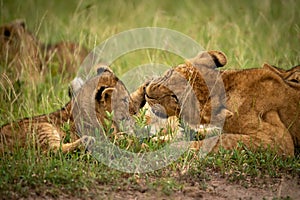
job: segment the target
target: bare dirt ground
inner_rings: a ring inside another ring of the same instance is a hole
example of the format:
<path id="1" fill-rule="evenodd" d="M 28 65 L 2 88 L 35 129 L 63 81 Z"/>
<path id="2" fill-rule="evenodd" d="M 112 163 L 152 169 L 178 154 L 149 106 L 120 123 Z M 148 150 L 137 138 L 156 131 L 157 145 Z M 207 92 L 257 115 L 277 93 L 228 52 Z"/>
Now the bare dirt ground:
<path id="1" fill-rule="evenodd" d="M 144 183 L 137 187 L 133 187 L 129 186 L 125 188 L 119 189 L 109 185 L 96 184 L 93 188 L 86 188 L 81 191 L 75 191 L 68 194 L 62 193 L 58 191 L 57 196 L 53 196 L 53 190 L 51 195 L 46 191 L 50 188 L 46 188 L 42 192 L 38 194 L 34 191 L 25 199 L 115 199 L 119 200 L 136 199 L 156 199 L 154 200 L 165 199 L 185 200 L 194 199 L 217 199 L 215 200 L 227 199 L 300 199 L 300 178 L 289 175 L 282 175 L 281 178 L 249 178 L 249 180 L 245 180 L 232 182 L 226 178 L 222 177 L 217 173 L 211 173 L 209 176 L 209 180 L 198 180 L 194 178 L 191 179 L 181 180 L 182 185 L 181 189 L 175 190 L 167 194 L 159 187 L 155 188 L 155 189 L 147 187 Z"/>
<path id="2" fill-rule="evenodd" d="M 169 195 L 166 195 L 160 191 L 155 191 L 151 190 L 147 191 L 130 191 L 132 190 L 114 192 L 106 194 L 105 198 L 118 199 L 176 199 L 180 200 L 182 199 L 186 200 L 191 199 L 255 199 L 300 199 L 300 185 L 299 178 L 288 177 L 284 177 L 279 179 L 265 179 L 257 180 L 258 182 L 254 184 L 250 184 L 244 183 L 244 187 L 241 183 L 233 183 L 223 178 L 216 176 L 205 183 L 201 183 L 196 182 L 192 183 L 185 183 L 182 189 L 173 193 Z M 203 184 L 207 185 L 203 189 Z"/>

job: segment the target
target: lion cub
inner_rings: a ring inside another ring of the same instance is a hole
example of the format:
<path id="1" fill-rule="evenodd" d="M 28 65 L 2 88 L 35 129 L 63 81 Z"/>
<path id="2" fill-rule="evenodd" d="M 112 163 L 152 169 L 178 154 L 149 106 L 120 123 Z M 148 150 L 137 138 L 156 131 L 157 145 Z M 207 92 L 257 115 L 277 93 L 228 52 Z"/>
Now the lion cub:
<path id="1" fill-rule="evenodd" d="M 74 75 L 81 63 L 88 53 L 86 49 L 78 44 L 66 42 L 60 42 L 53 45 L 42 44 L 31 32 L 27 30 L 25 22 L 22 20 L 17 20 L 0 26 L 0 54 L 1 76 L 1 82 L 10 81 L 13 83 L 20 79 L 25 80 L 37 81 L 40 80 L 43 74 L 50 72 L 54 75 L 64 73 L 64 77 L 69 79 Z"/>
<path id="2" fill-rule="evenodd" d="M 221 147 L 228 149 L 233 149 L 238 147 L 238 143 L 241 142 L 251 149 L 267 148 L 269 147 L 275 149 L 280 155 L 293 156 L 295 151 L 300 148 L 300 109 L 299 105 L 300 99 L 300 65 L 288 70 L 284 70 L 265 64 L 263 68 L 259 68 L 246 70 L 227 70 L 216 72 L 214 69 L 218 64 L 211 65 L 207 64 L 207 60 L 200 56 L 190 61 L 194 64 L 188 64 L 180 65 L 168 71 L 164 76 L 147 83 L 143 89 L 146 101 L 153 107 L 159 115 L 167 117 L 174 116 L 182 118 L 183 110 L 186 109 L 198 125 L 213 124 L 222 129 L 222 134 L 214 134 L 210 135 L 205 139 L 198 141 L 192 142 L 191 148 L 195 149 L 199 149 L 208 144 L 212 144 L 209 150 L 216 151 Z M 190 94 L 195 94 L 197 101 L 193 100 L 189 104 L 185 104 L 185 98 Z M 214 61 L 219 58 L 226 58 L 220 53 L 217 54 L 208 52 L 211 56 L 210 61 Z M 222 89 L 217 81 L 222 81 L 225 93 L 223 94 Z M 202 70 L 197 67 L 197 61 L 200 62 Z M 184 108 L 185 105 L 189 105 L 188 109 Z M 217 88 L 211 87 L 211 85 L 218 86 Z M 190 84 L 187 87 L 186 81 Z"/>
<path id="3" fill-rule="evenodd" d="M 98 75 L 85 82 L 81 88 L 77 88 L 73 97 L 62 109 L 49 114 L 22 119 L 17 122 L 8 123 L 0 128 L 0 152 L 12 151 L 20 147 L 36 146 L 44 152 L 51 150 L 56 151 L 60 149 L 64 153 L 66 153 L 82 147 L 89 146 L 94 140 L 94 135 L 87 133 L 88 130 L 97 128 L 100 130 L 104 127 L 107 120 L 107 112 L 117 111 L 113 119 L 112 126 L 115 132 L 118 132 L 118 121 L 130 118 L 130 115 L 137 112 L 137 108 L 124 85 L 108 67 L 103 66 L 97 69 Z M 67 135 L 63 127 L 66 123 L 69 127 L 69 141 L 63 142 Z"/>

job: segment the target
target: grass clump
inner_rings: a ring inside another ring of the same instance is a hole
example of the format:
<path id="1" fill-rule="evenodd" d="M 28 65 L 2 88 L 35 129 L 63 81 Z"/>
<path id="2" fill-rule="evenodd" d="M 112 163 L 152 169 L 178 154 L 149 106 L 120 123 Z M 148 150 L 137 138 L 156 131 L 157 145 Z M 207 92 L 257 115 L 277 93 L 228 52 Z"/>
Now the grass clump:
<path id="1" fill-rule="evenodd" d="M 197 173 L 199 166 L 203 168 L 208 168 L 213 169 L 217 171 L 223 176 L 228 178 L 233 181 L 244 180 L 250 177 L 254 178 L 269 177 L 277 178 L 282 176 L 284 174 L 290 174 L 294 176 L 300 176 L 300 172 L 299 168 L 300 164 L 299 155 L 295 157 L 286 157 L 278 156 L 275 150 L 267 149 L 262 149 L 254 152 L 250 150 L 241 143 L 240 143 L 238 149 L 230 150 L 226 150 L 222 148 L 215 154 L 210 154 L 202 159 L 196 159 L 192 161 L 196 163 L 191 165 L 192 172 Z"/>

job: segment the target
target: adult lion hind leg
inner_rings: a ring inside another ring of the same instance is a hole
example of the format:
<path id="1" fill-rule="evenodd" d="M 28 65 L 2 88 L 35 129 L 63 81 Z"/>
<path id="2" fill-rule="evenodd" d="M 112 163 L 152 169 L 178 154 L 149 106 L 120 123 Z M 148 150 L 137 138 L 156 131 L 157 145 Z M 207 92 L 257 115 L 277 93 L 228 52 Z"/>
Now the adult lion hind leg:
<path id="1" fill-rule="evenodd" d="M 227 129 L 232 128 L 232 133 L 225 133 L 221 135 L 199 141 L 192 142 L 191 147 L 193 149 L 199 149 L 208 144 L 213 140 L 216 140 L 214 147 L 210 147 L 212 151 L 217 152 L 221 146 L 226 149 L 234 149 L 238 147 L 238 143 L 241 142 L 248 148 L 252 150 L 256 150 L 262 147 L 265 148 L 272 148 L 277 151 L 277 155 L 290 156 L 294 156 L 294 151 L 295 149 L 292 137 L 290 133 L 284 124 L 283 124 L 277 111 L 272 110 L 267 112 L 262 115 L 258 118 L 259 123 L 249 123 L 250 119 L 244 121 L 246 122 L 242 129 L 244 131 L 241 133 L 233 133 L 234 129 L 233 127 L 227 127 Z M 230 125 L 236 124 L 231 121 Z"/>
<path id="2" fill-rule="evenodd" d="M 190 147 L 190 149 L 195 150 L 200 150 L 207 153 L 212 152 L 217 153 L 218 151 L 221 147 L 227 150 L 230 150 L 237 149 L 240 142 L 247 146 L 247 147 L 251 147 L 251 149 L 255 148 L 254 145 L 256 146 L 256 142 L 249 135 L 233 134 L 222 134 L 222 135 L 210 137 L 199 141 L 192 141 Z"/>
<path id="3" fill-rule="evenodd" d="M 38 125 L 36 135 L 38 142 L 39 146 L 40 144 L 42 148 L 45 151 L 49 150 L 49 149 L 54 151 L 55 152 L 61 150 L 62 153 L 66 153 L 71 152 L 77 149 L 84 149 L 88 147 L 94 143 L 94 138 L 93 138 L 89 136 L 77 137 L 75 138 L 79 138 L 74 141 L 75 142 L 63 143 L 63 138 L 66 134 L 58 128 L 49 123 L 42 123 Z M 47 148 L 45 150 L 45 147 L 49 147 Z"/>
<path id="4" fill-rule="evenodd" d="M 294 147 L 291 135 L 289 134 L 288 130 L 277 127 L 265 122 L 262 122 L 261 127 L 257 130 L 252 130 L 250 134 L 246 132 L 243 134 L 235 134 L 225 133 L 218 136 L 211 137 L 203 140 L 197 141 L 192 141 L 190 148 L 196 150 L 202 149 L 207 152 L 218 152 L 221 146 L 225 149 L 230 150 L 237 149 L 240 142 L 244 144 L 247 148 L 255 151 L 261 148 L 270 148 L 276 150 L 278 155 L 289 156 L 294 156 Z"/>
<path id="5" fill-rule="evenodd" d="M 211 152 L 217 153 L 220 148 L 221 147 L 227 150 L 239 149 L 239 143 L 241 143 L 251 150 L 254 151 L 258 150 L 262 148 L 270 148 L 276 151 L 278 155 L 281 155 L 289 157 L 290 156 L 294 156 L 294 148 L 290 147 L 288 147 L 285 145 L 279 143 L 275 144 L 269 139 L 265 140 L 260 138 L 254 137 L 248 136 L 250 135 L 230 134 L 224 134 L 220 136 L 216 136 L 202 140 L 198 141 L 195 141 L 191 142 L 190 149 L 195 150 L 200 150 L 208 153 Z"/>

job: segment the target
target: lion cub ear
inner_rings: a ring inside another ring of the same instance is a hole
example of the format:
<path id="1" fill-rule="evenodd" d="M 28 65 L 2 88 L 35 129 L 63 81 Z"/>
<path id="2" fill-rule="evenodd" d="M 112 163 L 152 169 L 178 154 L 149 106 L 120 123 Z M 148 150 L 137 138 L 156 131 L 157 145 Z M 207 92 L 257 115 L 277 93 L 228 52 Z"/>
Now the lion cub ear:
<path id="1" fill-rule="evenodd" d="M 26 24 L 24 19 L 17 19 L 12 22 L 13 26 L 20 27 L 22 27 L 25 31 L 26 27 Z"/>
<path id="2" fill-rule="evenodd" d="M 297 66 L 287 71 L 276 67 L 268 64 L 266 63 L 263 64 L 263 69 L 266 69 L 276 73 L 277 74 L 286 81 L 286 83 L 295 85 L 296 84 L 298 85 L 300 82 L 300 70 L 299 72 L 297 68 L 300 66 Z"/>
<path id="3" fill-rule="evenodd" d="M 101 63 L 96 66 L 97 75 L 101 75 L 102 73 L 107 72 L 113 73 L 113 72 L 109 67 L 107 64 Z"/>
<path id="4" fill-rule="evenodd" d="M 102 94 L 102 99 L 105 103 L 106 102 L 112 99 L 112 95 L 115 90 L 114 88 L 108 88 L 104 90 Z"/>
<path id="5" fill-rule="evenodd" d="M 279 68 L 271 65 L 267 63 L 264 63 L 262 68 L 268 70 L 269 70 L 276 73 L 277 74 L 281 75 L 286 71 L 284 70 Z"/>
<path id="6" fill-rule="evenodd" d="M 295 71 L 297 72 L 291 73 L 287 78 L 286 76 L 286 81 L 299 84 L 300 82 L 300 72 Z"/>
<path id="7" fill-rule="evenodd" d="M 208 68 L 213 68 L 211 69 L 222 67 L 227 64 L 227 60 L 226 56 L 223 52 L 219 51 L 212 50 L 212 51 L 203 52 L 199 53 L 196 57 L 188 60 L 187 62 L 193 65 L 198 66 L 204 66 Z"/>
<path id="8" fill-rule="evenodd" d="M 99 101 L 103 102 L 106 102 L 111 100 L 112 96 L 112 95 L 115 90 L 114 88 L 108 88 L 102 87 L 99 89 L 98 90 L 95 97 L 96 101 L 101 102 Z"/>
<path id="9" fill-rule="evenodd" d="M 78 92 L 82 87 L 84 85 L 84 81 L 79 77 L 75 77 L 71 82 L 69 86 L 68 93 L 70 98 L 71 98 L 77 94 Z"/>
<path id="10" fill-rule="evenodd" d="M 208 51 L 209 55 L 211 56 L 217 67 L 222 67 L 227 64 L 227 58 L 225 54 L 223 52 L 219 51 L 211 50 L 212 51 Z"/>

